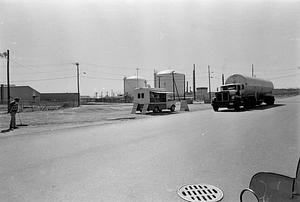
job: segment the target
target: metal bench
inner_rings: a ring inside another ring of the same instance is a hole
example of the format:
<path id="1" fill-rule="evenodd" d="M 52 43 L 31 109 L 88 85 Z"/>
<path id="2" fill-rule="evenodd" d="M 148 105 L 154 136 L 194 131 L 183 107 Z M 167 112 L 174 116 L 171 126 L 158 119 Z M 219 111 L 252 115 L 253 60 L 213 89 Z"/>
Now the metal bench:
<path id="1" fill-rule="evenodd" d="M 241 191 L 240 196 L 240 202 L 244 202 L 243 197 L 246 192 L 248 192 L 256 198 L 257 202 L 300 202 L 300 159 L 299 157 L 298 164 L 295 178 L 290 177 L 279 174 L 267 172 L 260 172 L 255 174 L 252 178 L 250 182 L 249 187 Z"/>

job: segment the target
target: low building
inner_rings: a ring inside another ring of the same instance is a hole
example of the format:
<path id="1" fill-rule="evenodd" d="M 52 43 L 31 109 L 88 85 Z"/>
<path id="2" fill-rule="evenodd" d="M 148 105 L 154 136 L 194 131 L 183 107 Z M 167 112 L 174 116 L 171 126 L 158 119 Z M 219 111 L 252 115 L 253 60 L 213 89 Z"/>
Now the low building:
<path id="1" fill-rule="evenodd" d="M 41 93 L 29 86 L 17 86 L 13 85 L 11 86 L 10 87 L 10 100 L 12 100 L 16 97 L 18 97 L 21 99 L 21 103 L 24 105 L 40 104 L 40 97 Z M 2 104 L 6 104 L 7 102 L 7 86 L 3 85 L 1 85 L 0 90 L 0 103 Z"/>
<path id="2" fill-rule="evenodd" d="M 41 99 L 40 99 L 42 104 L 48 103 L 60 105 L 64 106 L 64 104 L 67 108 L 67 106 L 72 107 L 78 106 L 78 93 L 41 93 Z"/>

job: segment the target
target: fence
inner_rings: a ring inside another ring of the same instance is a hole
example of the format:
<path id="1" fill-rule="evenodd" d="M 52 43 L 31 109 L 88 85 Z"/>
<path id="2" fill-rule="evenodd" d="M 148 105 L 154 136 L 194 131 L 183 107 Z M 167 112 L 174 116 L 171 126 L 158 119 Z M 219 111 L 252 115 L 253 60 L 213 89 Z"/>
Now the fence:
<path id="1" fill-rule="evenodd" d="M 20 100 L 19 105 L 19 111 L 23 112 L 30 111 L 48 111 L 62 109 L 62 108 L 77 107 L 77 105 L 78 105 L 76 101 L 41 101 L 38 103 L 26 100 Z M 2 112 L 6 112 L 7 110 L 7 105 L 6 103 L 2 103 L 1 105 L 0 103 L 0 111 Z"/>

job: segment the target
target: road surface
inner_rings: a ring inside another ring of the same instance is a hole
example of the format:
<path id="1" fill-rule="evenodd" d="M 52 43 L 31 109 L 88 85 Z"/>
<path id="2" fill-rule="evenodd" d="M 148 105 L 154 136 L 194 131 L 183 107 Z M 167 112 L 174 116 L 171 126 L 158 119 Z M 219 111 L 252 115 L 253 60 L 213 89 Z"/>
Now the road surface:
<path id="1" fill-rule="evenodd" d="M 8 136 L 0 137 L 0 201 L 38 201 L 79 201 L 99 201 L 142 202 L 146 201 L 179 202 L 183 201 L 177 194 L 177 190 L 182 186 L 188 184 L 208 183 L 216 186 L 223 190 L 224 196 L 222 201 L 227 202 L 239 201 L 239 194 L 242 189 L 248 186 L 251 176 L 260 171 L 271 171 L 294 177 L 300 152 L 299 119 L 300 100 L 298 96 L 281 101 L 272 107 L 259 107 L 253 110 L 236 112 L 225 110 L 216 113 L 212 109 L 200 111 L 152 116 L 147 119 L 128 120 L 119 123 L 101 126 L 93 126 L 44 132 L 39 134 Z"/>

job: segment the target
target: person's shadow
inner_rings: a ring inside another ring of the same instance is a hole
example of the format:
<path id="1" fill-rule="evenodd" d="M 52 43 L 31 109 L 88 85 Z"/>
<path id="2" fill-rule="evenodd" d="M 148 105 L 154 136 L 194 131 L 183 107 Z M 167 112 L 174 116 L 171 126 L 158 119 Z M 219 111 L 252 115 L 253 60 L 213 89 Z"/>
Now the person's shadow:
<path id="1" fill-rule="evenodd" d="M 0 131 L 2 132 L 0 133 L 4 133 L 9 132 L 12 130 L 10 129 L 5 129 Z"/>

